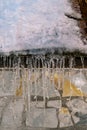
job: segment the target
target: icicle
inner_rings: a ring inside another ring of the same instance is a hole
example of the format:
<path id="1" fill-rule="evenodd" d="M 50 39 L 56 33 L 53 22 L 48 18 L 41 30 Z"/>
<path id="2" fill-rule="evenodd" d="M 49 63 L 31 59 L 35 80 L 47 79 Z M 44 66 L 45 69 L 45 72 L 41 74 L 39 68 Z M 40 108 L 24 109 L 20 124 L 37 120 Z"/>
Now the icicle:
<path id="1" fill-rule="evenodd" d="M 31 104 L 31 88 L 30 79 L 30 75 L 29 77 L 30 73 L 30 70 L 28 69 L 27 84 L 28 92 L 27 90 L 28 96 L 28 110 L 30 114 Z"/>
<path id="2" fill-rule="evenodd" d="M 73 58 L 71 56 L 69 66 L 69 73 L 70 85 L 70 90 L 71 88 L 70 95 L 71 95 L 69 99 L 69 102 L 71 100 L 73 89 L 72 91 L 72 87 L 71 83 L 72 85 L 71 80 L 71 74 L 73 66 Z"/>
<path id="3" fill-rule="evenodd" d="M 5 73 L 4 67 L 2 70 L 2 83 L 3 81 L 2 88 L 3 92 L 5 92 L 5 75 L 4 77 Z"/>
<path id="4" fill-rule="evenodd" d="M 81 78 L 82 71 L 84 71 L 84 59 L 85 58 L 81 57 L 82 69 L 80 69 L 80 80 Z M 82 95 L 82 99 L 84 99 L 82 89 L 81 84 L 80 86 L 80 90 Z"/>
<path id="5" fill-rule="evenodd" d="M 3 56 L 3 63 L 4 61 L 3 65 L 4 63 L 4 68 L 2 70 L 2 76 L 3 74 L 2 79 L 3 83 L 2 88 L 3 92 L 6 92 L 5 83 L 5 66 L 6 58 L 7 57 Z"/>

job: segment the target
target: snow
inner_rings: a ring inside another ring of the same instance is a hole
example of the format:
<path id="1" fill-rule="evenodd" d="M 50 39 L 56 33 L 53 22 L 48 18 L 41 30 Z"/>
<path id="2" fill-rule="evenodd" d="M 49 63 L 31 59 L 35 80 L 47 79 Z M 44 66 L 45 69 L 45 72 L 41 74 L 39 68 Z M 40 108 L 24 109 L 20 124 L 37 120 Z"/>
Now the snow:
<path id="1" fill-rule="evenodd" d="M 68 0 L 46 0 L 48 1 L 40 0 L 23 0 L 17 1 L 11 0 L 7 0 L 7 2 L 4 1 L 6 0 L 1 0 L 0 3 L 1 3 L 0 8 L 1 11 L 0 16 L 0 28 L 1 26 L 0 33 L 0 51 L 2 52 L 6 52 L 24 50 L 29 49 L 29 50 L 33 49 L 44 48 L 64 48 L 64 47 L 70 50 L 70 51 L 76 49 L 77 49 L 84 52 L 85 54 L 87 51 L 87 47 L 86 45 L 84 46 L 82 41 L 81 38 L 80 30 L 78 26 L 76 21 L 65 16 L 65 13 L 70 12 L 68 13 L 72 13 L 74 12 Z"/>

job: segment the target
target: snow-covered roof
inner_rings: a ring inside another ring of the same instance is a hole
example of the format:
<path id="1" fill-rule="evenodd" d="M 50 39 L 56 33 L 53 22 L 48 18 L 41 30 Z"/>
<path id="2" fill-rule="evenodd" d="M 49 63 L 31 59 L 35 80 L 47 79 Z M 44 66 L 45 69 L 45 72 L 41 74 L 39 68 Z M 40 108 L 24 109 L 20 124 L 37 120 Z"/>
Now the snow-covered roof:
<path id="1" fill-rule="evenodd" d="M 14 0 L 0 0 L 0 52 L 6 52 L 24 50 L 28 49 L 27 50 L 43 48 L 60 48 L 62 47 L 71 50 L 77 49 L 82 51 L 87 52 L 87 46 L 84 46 L 84 45 L 81 39 L 80 29 L 79 28 L 76 20 L 69 19 L 69 18 L 65 16 L 65 13 L 70 12 L 68 13 L 72 13 L 73 11 L 69 2 L 67 1 L 69 0 Z"/>

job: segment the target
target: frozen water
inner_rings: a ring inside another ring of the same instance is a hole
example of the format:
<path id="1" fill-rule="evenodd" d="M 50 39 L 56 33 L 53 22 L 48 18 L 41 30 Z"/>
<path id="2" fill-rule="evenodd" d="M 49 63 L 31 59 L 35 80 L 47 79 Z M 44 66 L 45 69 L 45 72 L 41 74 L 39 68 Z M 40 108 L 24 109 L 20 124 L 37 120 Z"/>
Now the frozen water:
<path id="1" fill-rule="evenodd" d="M 77 124 L 80 120 L 80 118 L 76 116 L 73 114 L 72 113 L 72 117 L 73 119 L 75 124 Z"/>
<path id="2" fill-rule="evenodd" d="M 23 100 L 19 100 L 15 101 L 10 101 L 8 105 L 7 105 L 3 114 L 3 116 L 1 124 L 3 126 L 16 127 L 14 126 L 18 127 L 21 126 L 22 122 L 22 118 L 23 106 Z"/>
<path id="3" fill-rule="evenodd" d="M 27 116 L 27 126 L 35 127 L 39 127 L 52 128 L 57 128 L 58 123 L 56 114 L 56 110 L 54 109 L 46 109 L 44 114 L 44 109 L 35 109 L 34 107 L 31 111 L 31 113 L 28 113 Z"/>
<path id="4" fill-rule="evenodd" d="M 79 116 L 87 114 L 87 103 L 86 103 L 81 99 L 74 99 L 70 101 L 67 103 L 67 105 L 70 109 L 70 110 L 74 112 L 72 113 L 76 113 L 76 111 L 79 115 Z"/>
<path id="5" fill-rule="evenodd" d="M 61 107 L 59 110 L 59 114 L 58 115 L 59 120 L 60 124 L 59 122 L 60 127 L 65 127 L 74 125 L 73 124 L 71 118 L 71 116 L 68 110 L 68 109 L 64 111 L 66 111 L 65 113 L 62 109 L 61 111 Z M 63 107 L 63 109 L 64 109 L 64 108 Z M 66 109 L 66 108 L 65 107 L 65 109 Z"/>
<path id="6" fill-rule="evenodd" d="M 71 78 L 70 78 L 72 83 L 79 89 L 84 92 L 87 93 L 87 80 L 83 73 L 82 72 L 78 72 L 75 74 L 73 74 Z"/>
<path id="7" fill-rule="evenodd" d="M 35 61 L 34 69 L 32 64 L 31 63 L 31 68 L 24 68 L 23 65 L 20 69 L 19 64 L 18 62 L 17 67 L 13 68 L 5 68 L 1 69 L 0 74 L 1 83 L 0 85 L 1 89 L 0 94 L 0 118 L 1 126 L 8 126 L 15 128 L 15 126 L 19 127 L 20 126 L 26 127 L 27 124 L 27 126 L 36 127 L 43 127 L 52 128 L 57 127 L 59 120 L 59 126 L 62 127 L 67 127 L 73 125 L 73 123 L 71 118 L 71 114 L 75 123 L 80 123 L 80 118 L 84 119 L 83 118 L 84 115 L 86 120 L 87 110 L 87 103 L 80 99 L 80 97 L 70 100 L 71 98 L 72 97 L 63 99 L 61 92 L 63 89 L 64 79 L 69 78 L 67 79 L 73 82 L 78 86 L 76 87 L 86 84 L 86 80 L 85 74 L 87 70 L 87 69 L 83 68 L 81 69 L 77 69 L 73 68 L 73 63 L 71 59 L 70 60 L 70 68 L 65 69 L 64 62 L 65 64 L 64 58 L 57 57 L 57 61 L 55 69 L 54 66 L 53 58 L 52 56 L 51 61 L 47 62 L 47 65 L 43 65 L 42 69 L 41 67 L 40 69 L 40 61 L 38 58 L 38 69 L 35 65 L 37 64 L 36 63 Z M 65 105 L 66 105 L 67 109 L 65 107 L 64 110 L 60 109 Z M 3 85 L 2 79 L 4 79 L 4 83 Z M 82 83 L 80 83 L 76 81 L 80 81 Z M 59 108 L 59 114 L 57 113 Z M 77 113 L 79 117 L 76 116 Z M 85 121 L 87 125 L 87 121 L 85 120 Z M 52 64 L 52 68 L 50 67 Z M 19 61 L 20 63 L 20 58 Z M 84 62 L 83 65 L 84 67 Z"/>
<path id="8" fill-rule="evenodd" d="M 9 102 L 9 104 L 7 105 L 3 114 L 2 123 L 1 121 L 1 126 L 17 127 L 21 126 L 22 122 L 22 118 L 23 106 L 23 100 L 15 100 L 17 101 L 12 102 L 14 101 Z"/>
<path id="9" fill-rule="evenodd" d="M 55 100 L 51 101 L 48 101 L 47 107 L 48 105 L 48 107 L 57 108 L 61 108 L 61 100 Z"/>

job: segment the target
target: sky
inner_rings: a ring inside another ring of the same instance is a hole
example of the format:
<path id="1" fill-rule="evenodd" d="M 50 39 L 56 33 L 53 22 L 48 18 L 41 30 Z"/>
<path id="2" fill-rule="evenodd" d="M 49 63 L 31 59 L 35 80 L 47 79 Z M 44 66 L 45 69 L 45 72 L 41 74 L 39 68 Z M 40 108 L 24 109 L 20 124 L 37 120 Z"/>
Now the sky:
<path id="1" fill-rule="evenodd" d="M 84 48 L 81 40 L 80 37 L 79 29 L 77 25 L 76 21 L 72 21 L 72 20 L 67 18 L 64 14 L 64 13 L 73 11 L 70 6 L 70 3 L 68 3 L 68 0 L 22 0 L 0 0 L 0 51 L 8 52 L 10 51 L 30 49 L 56 47 L 66 47 L 70 49 L 73 48 L 80 48 L 78 49 Z M 74 27 L 74 28 L 71 27 L 75 26 Z M 79 45 L 77 44 L 78 42 L 79 44 Z"/>

